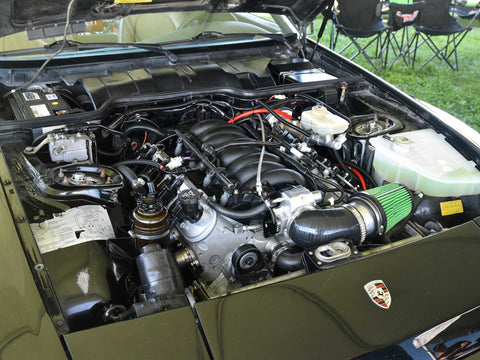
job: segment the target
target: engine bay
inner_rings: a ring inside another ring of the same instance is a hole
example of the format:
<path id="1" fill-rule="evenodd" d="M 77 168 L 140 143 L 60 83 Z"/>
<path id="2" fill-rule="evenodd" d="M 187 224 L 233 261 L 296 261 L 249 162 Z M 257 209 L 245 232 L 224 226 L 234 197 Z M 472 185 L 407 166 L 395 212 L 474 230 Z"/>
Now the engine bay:
<path id="1" fill-rule="evenodd" d="M 168 310 L 293 277 L 335 267 L 392 246 L 434 234 L 479 216 L 480 173 L 476 164 L 418 115 L 358 77 L 327 67 L 327 72 L 302 59 L 259 59 L 242 62 L 134 70 L 35 87 L 12 94 L 4 108 L 4 117 L 10 116 L 19 121 L 58 119 L 58 124 L 39 127 L 2 145 L 2 151 L 54 289 L 70 332 Z M 61 118 L 77 114 L 86 118 L 64 126 Z M 89 116 L 102 110 L 102 117 Z M 138 96 L 118 103 L 132 94 Z"/>

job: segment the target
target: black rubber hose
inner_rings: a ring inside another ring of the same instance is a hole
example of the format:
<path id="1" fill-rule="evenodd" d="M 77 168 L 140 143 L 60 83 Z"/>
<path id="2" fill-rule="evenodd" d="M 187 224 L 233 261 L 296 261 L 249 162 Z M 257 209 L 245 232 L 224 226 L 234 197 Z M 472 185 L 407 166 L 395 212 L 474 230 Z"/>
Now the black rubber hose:
<path id="1" fill-rule="evenodd" d="M 365 180 L 369 181 L 372 186 L 372 187 L 376 187 L 377 185 L 375 181 L 371 175 L 366 171 L 359 166 L 355 164 L 344 160 L 344 163 L 348 166 L 355 169 L 360 172 L 363 176 Z"/>
<path id="2" fill-rule="evenodd" d="M 273 146 L 277 146 L 281 145 L 277 142 L 261 141 L 250 140 L 252 141 L 239 141 L 227 143 L 215 148 L 215 152 L 220 152 L 226 149 L 231 147 L 244 146 L 258 145 Z"/>
<path id="3" fill-rule="evenodd" d="M 260 100 L 257 99 L 256 102 L 269 111 L 271 115 L 272 115 L 280 122 L 286 126 L 298 132 L 307 137 L 310 137 L 310 133 L 302 128 L 299 127 L 288 121 L 284 119 L 278 114 L 268 105 Z"/>
<path id="4" fill-rule="evenodd" d="M 130 184 L 131 185 L 136 181 L 134 180 L 138 180 L 138 178 L 135 172 L 131 169 L 125 165 L 117 165 L 116 168 Z"/>
<path id="5" fill-rule="evenodd" d="M 361 229 L 358 221 L 351 211 L 343 207 L 329 209 L 309 210 L 303 212 L 294 219 L 289 228 L 289 236 L 297 245 L 303 248 L 308 248 L 323 245 L 342 238 L 352 240 L 355 244 L 359 244 L 362 239 Z"/>
<path id="6" fill-rule="evenodd" d="M 143 183 L 138 181 L 138 177 L 134 171 L 125 165 L 117 165 L 116 168 L 123 176 L 129 184 L 132 189 L 133 190 L 141 194 L 145 194 L 145 189 Z"/>
<path id="7" fill-rule="evenodd" d="M 294 271 L 303 269 L 304 267 L 302 259 L 302 253 L 300 252 L 295 253 L 289 250 L 285 250 L 278 256 L 275 263 L 280 269 L 288 271 Z"/>
<path id="8" fill-rule="evenodd" d="M 127 160 L 119 162 L 113 165 L 115 167 L 117 167 L 121 165 L 143 165 L 155 167 L 158 169 L 160 165 L 159 163 L 151 160 L 141 159 L 135 159 L 131 160 Z"/>
<path id="9" fill-rule="evenodd" d="M 250 209 L 246 210 L 234 210 L 226 208 L 213 201 L 209 201 L 208 203 L 214 210 L 223 215 L 230 218 L 235 219 L 249 219 L 256 216 L 261 214 L 267 210 L 267 206 L 263 203 L 260 205 Z"/>
<path id="10" fill-rule="evenodd" d="M 346 166 L 342 158 L 341 158 L 340 154 L 338 150 L 333 150 L 334 155 L 336 160 L 339 164 L 342 169 L 348 173 L 352 172 L 346 167 Z"/>
<path id="11" fill-rule="evenodd" d="M 97 148 L 97 153 L 103 156 L 115 157 L 119 157 L 124 152 L 126 147 L 125 144 L 118 149 L 114 151 L 108 151 Z"/>
<path id="12" fill-rule="evenodd" d="M 146 125 L 141 125 L 138 124 L 127 127 L 123 133 L 127 136 L 134 132 L 142 131 L 151 133 L 156 135 L 161 138 L 165 138 L 165 134 L 158 129 L 152 126 Z"/>

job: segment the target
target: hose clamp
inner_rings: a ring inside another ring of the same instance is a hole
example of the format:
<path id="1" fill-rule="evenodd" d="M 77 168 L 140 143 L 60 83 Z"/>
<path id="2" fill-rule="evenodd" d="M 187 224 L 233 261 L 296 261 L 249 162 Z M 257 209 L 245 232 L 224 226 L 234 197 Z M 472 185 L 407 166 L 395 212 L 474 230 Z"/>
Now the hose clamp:
<path id="1" fill-rule="evenodd" d="M 359 225 L 361 238 L 359 243 L 361 244 L 365 241 L 367 234 L 367 230 L 365 222 L 360 212 L 353 206 L 349 204 L 344 204 L 343 206 L 351 212 L 356 219 Z"/>

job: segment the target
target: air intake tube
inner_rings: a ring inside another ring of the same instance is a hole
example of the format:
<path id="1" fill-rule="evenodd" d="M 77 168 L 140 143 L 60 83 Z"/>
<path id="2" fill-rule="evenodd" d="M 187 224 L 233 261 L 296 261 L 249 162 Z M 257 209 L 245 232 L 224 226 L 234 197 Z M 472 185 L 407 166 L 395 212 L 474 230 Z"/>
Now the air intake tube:
<path id="1" fill-rule="evenodd" d="M 302 211 L 290 224 L 288 233 L 291 239 L 300 247 L 307 248 L 323 245 L 339 239 L 349 239 L 355 244 L 360 244 L 368 237 L 381 236 L 410 214 L 412 210 L 412 198 L 410 192 L 402 185 L 393 183 L 358 193 L 350 199 L 348 203 L 335 208 Z"/>

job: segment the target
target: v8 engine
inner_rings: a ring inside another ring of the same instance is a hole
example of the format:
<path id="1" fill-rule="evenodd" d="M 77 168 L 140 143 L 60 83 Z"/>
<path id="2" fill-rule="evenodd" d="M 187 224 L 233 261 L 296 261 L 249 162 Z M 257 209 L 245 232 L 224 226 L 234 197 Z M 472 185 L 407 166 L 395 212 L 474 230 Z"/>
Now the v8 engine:
<path id="1" fill-rule="evenodd" d="M 443 148 L 444 156 L 458 157 L 455 162 L 467 161 L 437 134 L 414 119 L 399 119 L 393 110 L 378 111 L 379 98 L 374 94 L 342 88 L 336 96 L 320 91 L 275 94 L 252 100 L 222 94 L 123 107 L 100 120 L 79 125 L 35 131 L 33 139 L 19 139 L 4 150 L 33 234 L 66 318 L 66 328 L 75 330 L 163 311 L 275 281 L 319 271 L 352 261 L 400 240 L 416 239 L 463 221 L 475 212 L 475 206 L 460 217 L 445 219 L 434 210 L 445 196 L 461 196 L 465 204 L 478 202 L 475 188 L 465 188 L 462 194 L 450 194 L 448 186 L 421 182 L 423 174 L 409 170 L 408 152 L 418 152 L 419 138 L 426 139 L 429 147 Z M 463 183 L 475 183 L 473 173 Z M 399 151 L 395 156 L 390 154 L 389 146 Z M 415 184 L 409 182 L 413 175 L 418 178 Z M 75 286 L 67 279 L 74 277 Z"/>

